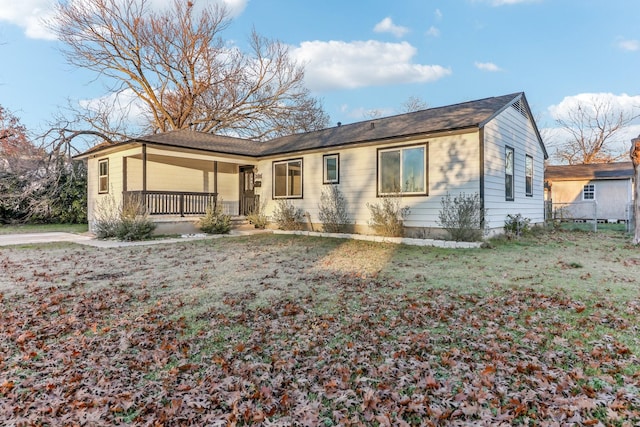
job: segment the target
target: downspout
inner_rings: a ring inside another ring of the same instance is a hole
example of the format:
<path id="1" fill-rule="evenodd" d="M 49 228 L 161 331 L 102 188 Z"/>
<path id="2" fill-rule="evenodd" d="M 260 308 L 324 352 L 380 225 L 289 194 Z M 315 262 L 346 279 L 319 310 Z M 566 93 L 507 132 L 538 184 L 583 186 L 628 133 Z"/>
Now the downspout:
<path id="1" fill-rule="evenodd" d="M 484 130 L 484 126 L 479 128 L 479 193 L 481 208 L 481 219 L 480 223 L 481 231 L 484 231 L 486 225 L 485 210 L 485 151 Z"/>

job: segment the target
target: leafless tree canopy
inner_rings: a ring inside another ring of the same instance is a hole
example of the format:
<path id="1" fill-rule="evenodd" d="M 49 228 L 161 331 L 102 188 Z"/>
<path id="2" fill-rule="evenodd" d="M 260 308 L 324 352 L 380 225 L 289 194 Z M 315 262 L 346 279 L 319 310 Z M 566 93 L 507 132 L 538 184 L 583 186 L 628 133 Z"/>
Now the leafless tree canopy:
<path id="1" fill-rule="evenodd" d="M 608 101 L 594 97 L 588 102 L 580 103 L 568 113 L 567 117 L 556 121 L 561 128 L 570 134 L 570 139 L 560 145 L 557 150 L 556 155 L 561 161 L 572 164 L 610 163 L 626 157 L 626 153 L 616 152 L 612 145 L 615 141 L 615 137 L 621 129 L 628 125 L 640 115 L 623 111 L 617 108 Z"/>
<path id="2" fill-rule="evenodd" d="M 213 3 L 197 10 L 193 1 L 175 0 L 171 8 L 160 11 L 151 9 L 149 0 L 87 0 L 83 1 L 58 1 L 56 18 L 48 24 L 66 46 L 65 53 L 70 63 L 109 78 L 112 84 L 110 91 L 116 94 L 133 94 L 143 104 L 150 131 L 166 131 L 191 127 L 200 131 L 233 135 L 261 140 L 298 131 L 307 131 L 325 127 L 329 121 L 318 100 L 311 96 L 303 84 L 304 69 L 292 62 L 285 46 L 278 42 L 266 39 L 253 31 L 249 40 L 250 53 L 245 53 L 226 43 L 222 36 L 230 22 L 225 8 Z"/>
<path id="3" fill-rule="evenodd" d="M 408 113 L 423 110 L 428 108 L 428 103 L 419 97 L 415 96 L 410 96 L 407 100 L 402 103 L 400 111 L 402 113 Z"/>

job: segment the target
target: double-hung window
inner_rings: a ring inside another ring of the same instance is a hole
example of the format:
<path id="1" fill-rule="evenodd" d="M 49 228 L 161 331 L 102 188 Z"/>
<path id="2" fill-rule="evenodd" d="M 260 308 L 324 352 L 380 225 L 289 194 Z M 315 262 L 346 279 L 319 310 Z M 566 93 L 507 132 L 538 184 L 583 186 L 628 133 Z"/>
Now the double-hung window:
<path id="1" fill-rule="evenodd" d="M 273 198 L 302 198 L 302 176 L 303 178 L 302 169 L 303 164 L 302 159 L 295 159 L 276 162 L 273 163 Z"/>
<path id="2" fill-rule="evenodd" d="M 505 197 L 506 201 L 514 201 L 514 148 L 506 146 L 505 149 Z"/>
<path id="3" fill-rule="evenodd" d="M 101 194 L 108 193 L 109 189 L 109 163 L 108 159 L 98 160 L 98 193 Z"/>
<path id="4" fill-rule="evenodd" d="M 339 154 L 332 154 L 330 155 L 323 155 L 323 184 L 339 184 Z"/>
<path id="5" fill-rule="evenodd" d="M 427 195 L 427 145 L 419 145 L 378 150 L 378 196 L 390 195 L 401 192 L 404 195 Z"/>
<path id="6" fill-rule="evenodd" d="M 583 200 L 595 200 L 595 185 L 593 184 L 588 184 L 583 186 Z"/>
<path id="7" fill-rule="evenodd" d="M 527 155 L 525 158 L 525 182 L 526 196 L 533 196 L 533 157 Z"/>

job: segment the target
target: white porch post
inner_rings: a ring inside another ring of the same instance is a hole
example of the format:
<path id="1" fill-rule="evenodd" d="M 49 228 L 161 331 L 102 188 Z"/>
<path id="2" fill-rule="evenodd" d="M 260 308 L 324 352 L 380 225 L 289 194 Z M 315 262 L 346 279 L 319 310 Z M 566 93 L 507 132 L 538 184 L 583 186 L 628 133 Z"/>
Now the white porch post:
<path id="1" fill-rule="evenodd" d="M 217 194 L 218 190 L 218 161 L 213 161 L 213 193 Z"/>
<path id="2" fill-rule="evenodd" d="M 143 194 L 146 193 L 147 189 L 147 148 L 146 144 L 142 144 L 142 188 Z"/>

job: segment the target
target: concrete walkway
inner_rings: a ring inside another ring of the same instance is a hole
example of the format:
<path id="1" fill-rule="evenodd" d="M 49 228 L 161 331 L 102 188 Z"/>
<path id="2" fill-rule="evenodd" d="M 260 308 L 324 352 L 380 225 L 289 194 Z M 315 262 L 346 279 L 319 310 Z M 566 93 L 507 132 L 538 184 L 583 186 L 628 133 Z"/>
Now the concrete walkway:
<path id="1" fill-rule="evenodd" d="M 78 234 L 62 232 L 51 232 L 35 233 L 13 234 L 0 235 L 0 247 L 4 246 L 21 245 L 60 242 L 68 242 L 97 247 L 106 248 L 133 246 L 140 246 L 160 244 L 181 242 L 193 240 L 212 239 L 224 237 L 249 235 L 261 233 L 270 232 L 269 230 L 245 229 L 231 230 L 230 234 L 222 235 L 192 234 L 173 238 L 146 240 L 142 241 L 128 242 L 113 240 L 102 240 L 96 239 L 92 234 Z"/>
<path id="2" fill-rule="evenodd" d="M 183 242 L 193 240 L 211 239 L 251 235 L 264 233 L 285 234 L 339 238 L 421 246 L 431 246 L 435 247 L 469 249 L 481 247 L 482 242 L 458 242 L 429 239 L 398 238 L 352 234 L 324 233 L 300 231 L 264 230 L 247 227 L 239 227 L 230 231 L 230 233 L 222 235 L 190 234 L 178 237 L 129 242 L 114 240 L 100 240 L 89 234 L 77 234 L 61 232 L 29 233 L 0 235 L 0 247 L 4 246 L 59 242 L 69 242 L 103 248 L 109 248 L 152 245 Z"/>
<path id="3" fill-rule="evenodd" d="M 40 233 L 32 233 L 10 234 L 0 234 L 0 246 L 20 245 L 56 242 L 66 242 L 85 243 L 91 240 L 93 237 L 89 235 L 76 234 L 63 232 L 44 232 Z"/>

